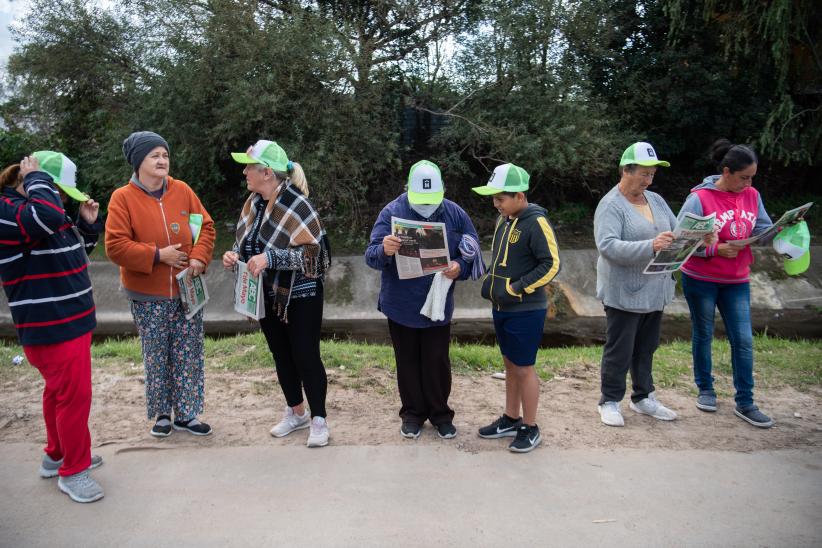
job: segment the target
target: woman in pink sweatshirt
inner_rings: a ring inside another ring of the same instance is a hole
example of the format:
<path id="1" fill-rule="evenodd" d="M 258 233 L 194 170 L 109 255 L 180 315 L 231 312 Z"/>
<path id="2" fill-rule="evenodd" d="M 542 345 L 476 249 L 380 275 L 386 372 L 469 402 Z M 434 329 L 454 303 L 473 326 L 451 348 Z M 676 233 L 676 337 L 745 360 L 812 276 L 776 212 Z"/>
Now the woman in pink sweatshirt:
<path id="1" fill-rule="evenodd" d="M 718 167 L 719 175 L 710 176 L 692 190 L 679 215 L 680 220 L 688 211 L 700 215 L 716 214 L 719 241 L 691 257 L 682 267 L 682 284 L 692 319 L 692 348 L 695 382 L 699 390 L 696 406 L 703 411 L 713 412 L 717 409 L 716 394 L 713 387 L 711 346 L 713 335 L 715 308 L 719 308 L 730 344 L 737 416 L 755 426 L 765 428 L 773 426 L 773 420 L 758 409 L 753 400 L 753 356 L 749 277 L 753 257 L 750 247 L 732 244 L 736 240 L 743 240 L 767 230 L 772 224 L 757 190 L 751 186 L 758 162 L 755 152 L 746 145 L 734 145 L 726 139 L 720 139 L 711 146 L 710 157 Z"/>

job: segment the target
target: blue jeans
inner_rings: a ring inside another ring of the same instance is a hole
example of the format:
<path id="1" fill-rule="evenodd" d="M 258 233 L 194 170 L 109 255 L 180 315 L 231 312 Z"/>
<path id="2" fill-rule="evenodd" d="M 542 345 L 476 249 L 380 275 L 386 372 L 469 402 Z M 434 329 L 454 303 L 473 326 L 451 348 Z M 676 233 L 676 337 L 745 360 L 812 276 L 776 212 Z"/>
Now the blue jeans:
<path id="1" fill-rule="evenodd" d="M 688 276 L 683 273 L 682 278 L 683 291 L 690 310 L 692 326 L 692 353 L 695 382 L 700 391 L 714 393 L 713 385 L 711 345 L 713 337 L 715 308 L 718 307 L 724 323 L 731 350 L 733 381 L 736 392 L 735 399 L 738 408 L 744 409 L 753 405 L 753 346 L 750 307 L 750 283 L 734 284 L 725 284 L 703 281 Z"/>

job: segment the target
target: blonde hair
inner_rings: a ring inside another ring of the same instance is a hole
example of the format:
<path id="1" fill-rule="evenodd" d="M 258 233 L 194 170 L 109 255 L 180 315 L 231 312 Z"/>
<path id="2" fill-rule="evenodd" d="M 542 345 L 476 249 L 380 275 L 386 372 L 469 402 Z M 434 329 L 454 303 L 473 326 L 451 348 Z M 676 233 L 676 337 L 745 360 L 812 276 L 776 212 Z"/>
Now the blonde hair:
<path id="1" fill-rule="evenodd" d="M 0 174 L 0 189 L 9 186 L 16 187 L 24 181 L 20 174 L 20 164 L 12 164 L 4 169 Z"/>
<path id="2" fill-rule="evenodd" d="M 300 191 L 305 197 L 309 197 L 309 189 L 307 180 L 304 171 L 299 163 L 295 162 L 290 162 L 292 166 L 291 171 L 287 173 L 276 171 L 274 172 L 278 179 L 282 181 L 289 179 Z"/>

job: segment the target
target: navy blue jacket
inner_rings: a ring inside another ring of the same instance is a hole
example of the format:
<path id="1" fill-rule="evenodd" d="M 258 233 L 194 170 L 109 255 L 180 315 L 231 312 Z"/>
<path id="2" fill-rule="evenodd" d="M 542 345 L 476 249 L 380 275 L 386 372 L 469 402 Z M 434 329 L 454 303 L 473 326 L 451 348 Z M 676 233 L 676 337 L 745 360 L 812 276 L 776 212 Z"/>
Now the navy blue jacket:
<path id="1" fill-rule="evenodd" d="M 52 344 L 67 341 L 88 333 L 96 327 L 95 309 L 89 275 L 87 254 L 95 245 L 103 224 L 98 221 L 91 225 L 81 221 L 76 226 L 66 214 L 60 197 L 51 177 L 43 171 L 28 173 L 23 181 L 28 199 L 10 187 L 3 188 L 0 198 L 0 275 L 21 345 L 35 345 Z"/>
<path id="2" fill-rule="evenodd" d="M 458 262 L 461 267 L 460 279 L 464 280 L 470 277 L 471 265 L 462 258 L 458 248 L 463 235 L 467 234 L 478 240 L 478 236 L 472 223 L 466 212 L 454 202 L 445 199 L 430 218 L 424 219 L 411 208 L 407 198 L 407 193 L 404 193 L 383 208 L 372 230 L 369 245 L 365 253 L 365 259 L 368 266 L 381 271 L 381 286 L 377 308 L 393 321 L 407 327 L 416 328 L 424 328 L 448 324 L 451 320 L 454 306 L 453 294 L 455 283 L 449 289 L 445 310 L 445 320 L 436 322 L 419 313 L 425 301 L 433 279 L 432 275 L 403 280 L 399 279 L 394 257 L 385 255 L 382 244 L 383 238 L 391 233 L 391 216 L 411 220 L 445 223 L 449 252 L 452 261 Z"/>

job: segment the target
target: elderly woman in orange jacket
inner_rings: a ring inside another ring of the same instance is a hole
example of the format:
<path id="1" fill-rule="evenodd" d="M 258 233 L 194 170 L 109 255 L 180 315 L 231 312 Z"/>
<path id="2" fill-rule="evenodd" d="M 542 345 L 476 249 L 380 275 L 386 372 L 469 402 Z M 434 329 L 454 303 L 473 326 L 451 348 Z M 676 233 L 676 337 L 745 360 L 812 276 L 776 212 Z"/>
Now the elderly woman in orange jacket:
<path id="1" fill-rule="evenodd" d="M 204 273 L 211 259 L 215 238 L 213 221 L 192 189 L 185 182 L 169 177 L 169 146 L 163 138 L 155 133 L 143 131 L 131 134 L 123 143 L 123 153 L 135 170 L 129 182 L 115 191 L 110 200 L 106 225 L 106 253 L 113 262 L 120 266 L 121 281 L 140 335 L 146 378 L 145 386 L 148 419 L 157 418 L 150 434 L 157 437 L 169 436 L 173 430 L 183 430 L 195 435 L 209 435 L 212 427 L 197 418 L 203 412 L 204 390 L 204 354 L 202 309 L 187 321 L 180 297 L 175 276 L 187 268 L 193 276 Z M 189 222 L 193 216 L 203 216 L 199 234 L 193 234 Z"/>

